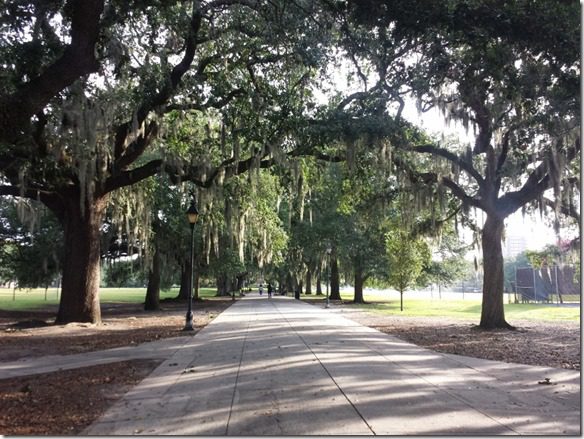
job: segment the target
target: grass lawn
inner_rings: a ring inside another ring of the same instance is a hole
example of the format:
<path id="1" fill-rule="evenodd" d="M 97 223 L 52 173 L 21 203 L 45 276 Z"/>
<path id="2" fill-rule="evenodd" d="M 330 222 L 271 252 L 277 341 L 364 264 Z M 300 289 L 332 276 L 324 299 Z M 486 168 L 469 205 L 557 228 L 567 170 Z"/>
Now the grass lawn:
<path id="1" fill-rule="evenodd" d="M 367 305 L 359 305 L 383 314 L 387 314 L 408 316 L 429 317 L 435 316 L 465 319 L 480 319 L 481 309 L 481 303 L 476 301 L 460 300 L 432 300 L 404 299 L 404 311 L 400 311 L 399 300 L 382 303 L 378 303 Z M 576 306 L 565 307 L 552 304 L 505 304 L 505 316 L 508 321 L 516 319 L 526 320 L 549 321 L 561 320 L 578 322 L 580 318 L 580 308 Z"/>
<path id="2" fill-rule="evenodd" d="M 59 301 L 58 295 L 59 291 L 55 288 L 49 288 L 46 292 L 46 297 L 44 289 L 25 289 L 13 291 L 12 289 L 4 288 L 0 288 L 0 309 L 7 310 L 32 310 L 52 305 L 54 306 L 58 305 Z M 145 298 L 146 288 L 100 288 L 100 303 L 143 303 Z M 216 288 L 199 288 L 199 297 L 206 299 L 214 299 L 216 291 Z M 173 298 L 178 295 L 178 287 L 167 291 L 161 291 L 160 299 Z"/>
<path id="3" fill-rule="evenodd" d="M 426 299 L 412 298 L 404 293 L 404 310 L 400 311 L 399 295 L 393 297 L 373 292 L 365 292 L 365 300 L 373 303 L 356 306 L 382 314 L 415 317 L 441 317 L 480 320 L 481 308 L 481 300 L 471 299 L 462 300 L 448 299 Z M 536 303 L 524 304 L 509 304 L 505 303 L 505 317 L 510 323 L 514 320 L 559 321 L 567 321 L 580 322 L 580 306 L 559 306 L 555 304 Z M 341 292 L 342 299 L 346 301 L 354 300 L 352 292 Z M 322 296 L 309 295 L 303 297 L 315 299 Z"/>
<path id="4" fill-rule="evenodd" d="M 364 300 L 376 303 L 356 305 L 382 314 L 418 317 L 443 317 L 480 320 L 481 304 L 478 300 L 421 299 L 413 298 L 404 295 L 404 312 L 400 311 L 399 298 L 391 297 L 373 292 L 367 292 Z M 507 320 L 511 322 L 515 319 L 545 321 L 580 321 L 580 306 L 560 306 L 553 304 L 505 304 L 505 313 Z M 58 290 L 53 288 L 47 290 L 45 299 L 45 289 L 18 290 L 14 291 L 7 288 L 0 288 L 0 309 L 7 310 L 32 310 L 45 307 L 58 305 Z M 100 302 L 105 303 L 144 303 L 146 288 L 100 288 Z M 199 291 L 200 297 L 209 300 L 215 298 L 216 288 L 201 288 Z M 178 288 L 161 292 L 161 299 L 177 297 Z M 343 300 L 350 301 L 353 297 L 351 292 L 346 291 L 341 293 Z M 316 299 L 321 297 L 324 302 L 324 296 L 318 296 L 314 295 L 302 295 L 302 298 Z"/>

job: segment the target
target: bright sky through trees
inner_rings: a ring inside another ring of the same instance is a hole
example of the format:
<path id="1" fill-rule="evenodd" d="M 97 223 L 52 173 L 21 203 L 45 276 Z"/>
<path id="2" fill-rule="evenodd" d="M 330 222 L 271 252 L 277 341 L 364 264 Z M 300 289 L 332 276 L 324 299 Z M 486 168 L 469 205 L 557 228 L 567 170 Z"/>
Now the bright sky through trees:
<path id="1" fill-rule="evenodd" d="M 474 144 L 475 136 L 471 129 L 467 131 L 461 124 L 454 121 L 447 123 L 437 107 L 423 113 L 418 111 L 414 99 L 405 96 L 405 106 L 402 114 L 403 118 L 423 129 L 433 136 L 442 137 L 454 136 L 463 144 Z M 546 225 L 538 214 L 523 214 L 519 211 L 507 217 L 505 222 L 508 229 L 508 235 L 521 236 L 526 238 L 529 250 L 539 250 L 549 244 L 556 244 L 558 236 L 551 226 Z M 331 81 L 326 85 L 325 89 L 314 89 L 314 95 L 323 103 L 327 103 L 331 96 L 338 92 L 346 94 L 362 90 L 362 83 L 352 78 L 357 76 L 352 73 L 353 67 L 344 60 L 339 67 L 329 67 L 328 74 Z M 560 229 L 560 235 L 561 239 L 572 238 L 577 235 L 578 231 L 574 230 Z M 462 238 L 470 242 L 472 238 L 472 232 L 467 230 L 462 232 Z M 477 221 L 481 226 L 485 219 L 481 219 L 481 212 L 478 212 L 479 217 Z M 469 254 L 467 258 L 472 259 L 475 254 Z M 374 77 L 368 83 L 375 84 Z"/>
<path id="2" fill-rule="evenodd" d="M 467 131 L 460 123 L 451 122 L 450 125 L 446 122 L 438 109 L 434 108 L 425 113 L 420 113 L 416 108 L 415 102 L 408 98 L 402 115 L 404 118 L 427 131 L 430 135 L 442 136 L 446 137 L 451 136 L 455 136 L 459 139 L 461 143 L 474 143 L 474 136 L 471 130 Z M 507 231 L 507 235 L 521 236 L 527 238 L 528 250 L 538 250 L 549 244 L 555 244 L 558 237 L 552 227 L 545 224 L 538 214 L 528 214 L 524 215 L 519 211 L 508 217 L 506 221 Z M 577 235 L 577 230 L 560 229 L 560 237 L 563 239 Z M 482 224 L 484 217 L 481 222 L 481 212 L 479 212 L 478 223 Z"/>

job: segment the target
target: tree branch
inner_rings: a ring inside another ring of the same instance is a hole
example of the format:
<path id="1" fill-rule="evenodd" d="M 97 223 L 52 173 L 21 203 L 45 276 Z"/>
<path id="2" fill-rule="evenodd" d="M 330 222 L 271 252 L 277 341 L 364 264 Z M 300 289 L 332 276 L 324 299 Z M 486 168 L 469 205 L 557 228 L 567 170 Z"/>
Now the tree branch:
<path id="1" fill-rule="evenodd" d="M 160 172 L 163 168 L 163 159 L 155 159 L 137 168 L 123 172 L 121 172 L 114 176 L 107 179 L 103 187 L 103 193 L 106 194 L 120 188 L 135 184 Z"/>
<path id="2" fill-rule="evenodd" d="M 152 120 L 145 130 L 144 134 L 140 136 L 126 148 L 117 161 L 116 159 L 115 165 L 118 169 L 123 170 L 141 156 L 152 140 L 156 136 L 157 130 L 157 123 Z"/>
<path id="3" fill-rule="evenodd" d="M 250 8 L 255 10 L 258 6 L 258 2 L 254 0 L 217 0 L 210 2 L 205 5 L 203 10 L 206 12 L 210 10 L 220 8 L 224 8 L 233 5 L 237 5 L 246 6 Z"/>
<path id="4" fill-rule="evenodd" d="M 503 136 L 502 149 L 500 154 L 498 158 L 496 169 L 497 183 L 498 187 L 500 187 L 501 177 L 501 172 L 502 168 L 506 161 L 508 154 L 509 150 L 510 136 L 513 130 L 509 129 Z"/>
<path id="5" fill-rule="evenodd" d="M 576 209 L 576 207 L 572 204 L 567 205 L 563 203 L 559 203 L 559 208 L 562 214 L 566 216 L 570 217 L 580 223 L 580 213 Z M 556 209 L 556 203 L 548 198 L 544 197 L 543 200 L 544 205 L 554 210 Z"/>
<path id="6" fill-rule="evenodd" d="M 461 211 L 462 207 L 460 205 L 445 217 L 441 219 L 430 218 L 419 223 L 416 223 L 410 232 L 410 236 L 414 238 L 431 233 L 436 233 L 446 224 L 451 220 Z"/>
<path id="7" fill-rule="evenodd" d="M 461 187 L 449 178 L 443 176 L 439 177 L 437 173 L 429 172 L 421 173 L 416 171 L 403 160 L 395 155 L 392 159 L 393 163 L 400 169 L 405 172 L 411 182 L 426 184 L 426 185 L 433 184 L 442 184 L 449 188 L 451 192 L 465 204 L 483 209 L 483 204 L 480 200 L 468 195 Z"/>
<path id="8" fill-rule="evenodd" d="M 166 109 L 168 111 L 179 110 L 183 111 L 188 110 L 195 110 L 204 111 L 210 108 L 214 108 L 218 109 L 222 108 L 231 102 L 235 97 L 241 96 L 245 94 L 244 90 L 239 88 L 231 91 L 225 96 L 220 99 L 215 100 L 211 99 L 203 103 L 193 103 L 181 105 L 179 104 L 172 104 L 167 106 Z"/>
<path id="9" fill-rule="evenodd" d="M 104 0 L 71 0 L 66 3 L 71 9 L 71 42 L 65 49 L 63 55 L 45 70 L 42 74 L 21 86 L 15 94 L 1 99 L 3 107 L 10 106 L 12 112 L 11 121 L 17 121 L 16 125 L 22 124 L 35 114 L 39 113 L 55 95 L 81 77 L 96 71 L 99 66 L 95 56 L 95 48 L 100 30 L 99 25 L 100 19 L 104 6 Z"/>
<path id="10" fill-rule="evenodd" d="M 475 169 L 471 163 L 458 156 L 450 151 L 436 146 L 431 144 L 417 146 L 413 149 L 415 152 L 426 153 L 442 157 L 446 159 L 452 163 L 458 166 L 475 179 L 477 183 L 481 186 L 484 184 L 484 180 L 480 173 Z"/>
<path id="11" fill-rule="evenodd" d="M 193 10 L 189 29 L 185 44 L 185 52 L 182 59 L 172 70 L 170 74 L 170 82 L 166 85 L 161 87 L 161 90 L 153 97 L 142 102 L 135 115 L 135 120 L 129 121 L 119 126 L 116 130 L 114 149 L 114 158 L 116 161 L 121 158 L 128 144 L 128 138 L 135 133 L 134 126 L 140 127 L 144 122 L 150 113 L 167 102 L 177 88 L 183 76 L 189 69 L 194 59 L 196 47 L 196 37 L 200 28 L 202 16 L 198 0 L 193 0 Z M 116 163 L 116 168 L 121 167 Z"/>
<path id="12" fill-rule="evenodd" d="M 382 87 L 380 83 L 378 83 L 368 91 L 356 92 L 350 95 L 345 97 L 336 107 L 337 110 L 342 111 L 348 105 L 355 100 L 359 100 L 363 101 L 369 98 L 375 94 L 373 93 L 377 91 Z"/>
<path id="13" fill-rule="evenodd" d="M 474 112 L 476 116 L 473 121 L 479 126 L 478 133 L 473 150 L 474 154 L 480 154 L 486 152 L 490 144 L 492 133 L 490 120 L 490 116 L 486 107 L 485 102 L 486 97 L 477 95 L 470 97 L 470 101 L 469 106 Z M 485 91 L 480 90 L 476 93 L 483 92 Z"/>
<path id="14" fill-rule="evenodd" d="M 57 193 L 31 188 L 26 188 L 23 191 L 19 186 L 7 185 L 0 185 L 0 196 L 11 196 L 19 198 L 26 198 L 32 200 L 39 201 L 44 204 L 60 218 L 61 218 L 63 206 Z"/>
<path id="15" fill-rule="evenodd" d="M 552 179 L 548 172 L 548 166 L 545 159 L 531 173 L 522 188 L 516 191 L 507 193 L 500 198 L 497 203 L 499 208 L 508 215 L 514 212 L 524 205 L 536 199 L 541 194 L 552 186 Z M 578 136 L 572 147 L 568 148 L 566 155 L 567 163 L 570 163 L 579 154 L 581 146 L 580 143 L 580 137 Z"/>
<path id="16" fill-rule="evenodd" d="M 440 182 L 445 186 L 450 189 L 451 192 L 465 204 L 482 209 L 484 209 L 484 206 L 481 200 L 470 196 L 457 184 L 449 178 L 444 176 L 440 178 Z"/>
<path id="17" fill-rule="evenodd" d="M 329 162 L 342 162 L 346 160 L 346 156 L 334 156 L 317 151 L 313 150 L 309 150 L 300 148 L 290 151 L 287 155 L 290 157 L 296 157 L 311 156 L 318 160 Z"/>

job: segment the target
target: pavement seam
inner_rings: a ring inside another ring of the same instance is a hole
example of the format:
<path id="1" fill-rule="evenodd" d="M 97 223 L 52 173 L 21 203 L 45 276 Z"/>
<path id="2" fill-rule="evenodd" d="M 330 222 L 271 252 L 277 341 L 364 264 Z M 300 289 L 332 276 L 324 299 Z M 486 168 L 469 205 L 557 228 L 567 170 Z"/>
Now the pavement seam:
<path id="1" fill-rule="evenodd" d="M 304 344 L 321 366 L 347 401 L 369 429 L 373 435 L 377 435 L 375 431 L 348 396 L 344 391 L 339 385 L 332 375 L 328 369 L 322 362 L 306 341 L 302 335 L 298 332 L 290 322 L 284 313 L 281 312 L 279 308 L 276 308 L 278 312 L 287 323 L 289 326 Z"/>
<path id="2" fill-rule="evenodd" d="M 244 353 L 248 335 L 249 333 L 249 329 L 251 322 L 251 316 L 248 320 L 243 342 L 241 350 L 239 363 L 236 375 L 235 382 L 233 390 L 231 403 L 228 417 L 225 429 L 225 436 L 229 435 L 228 434 L 230 421 L 232 416 L 235 399 L 241 368 L 242 366 Z"/>
<path id="3" fill-rule="evenodd" d="M 415 376 L 425 382 L 429 385 L 442 391 L 471 409 L 479 413 L 505 428 L 516 434 L 520 434 L 516 430 L 494 418 L 490 415 L 475 407 L 463 399 L 444 388 L 440 388 L 422 376 L 406 366 L 404 366 L 399 363 L 392 360 L 368 343 L 361 342 L 361 344 L 387 361 L 394 364 L 403 369 L 407 370 L 411 375 Z M 349 403 L 353 406 L 355 410 L 374 434 L 375 434 L 372 428 L 349 398 L 336 382 L 326 367 L 308 345 L 301 335 L 297 333 L 298 335 L 329 375 L 335 384 L 343 394 Z M 382 334 L 387 335 L 373 328 L 372 329 Z M 347 319 L 344 316 L 339 316 L 343 319 Z M 470 367 L 472 370 L 476 370 L 474 368 Z M 440 353 L 436 352 L 436 353 L 441 355 Z M 349 318 L 348 320 L 352 322 Z"/>
<path id="4" fill-rule="evenodd" d="M 410 368 L 392 360 L 375 348 L 366 343 L 362 343 L 372 351 L 376 353 L 389 362 L 399 367 L 408 371 L 412 375 L 420 379 L 435 388 L 439 389 L 458 401 L 475 411 L 490 419 L 496 423 L 516 434 L 518 435 L 522 434 L 509 426 L 499 421 L 489 414 L 479 409 L 466 401 L 457 395 L 451 392 L 446 388 L 441 388 L 414 371 Z M 465 365 L 476 372 L 478 370 Z M 432 351 L 440 355 L 440 352 Z M 494 386 L 493 389 L 498 390 Z"/>

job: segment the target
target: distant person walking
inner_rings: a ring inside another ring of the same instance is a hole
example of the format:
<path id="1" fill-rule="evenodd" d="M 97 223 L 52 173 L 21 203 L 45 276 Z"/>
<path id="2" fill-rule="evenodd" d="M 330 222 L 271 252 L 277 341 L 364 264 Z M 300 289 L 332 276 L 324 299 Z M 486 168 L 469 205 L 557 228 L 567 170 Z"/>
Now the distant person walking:
<path id="1" fill-rule="evenodd" d="M 261 282 L 259 285 L 259 295 L 263 295 L 263 285 Z"/>
<path id="2" fill-rule="evenodd" d="M 273 289 L 271 282 L 267 285 L 268 298 L 271 298 L 272 297 Z"/>

